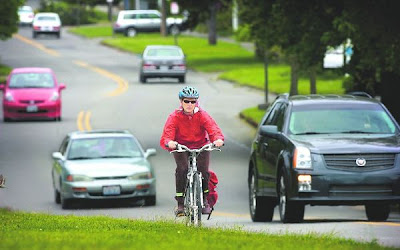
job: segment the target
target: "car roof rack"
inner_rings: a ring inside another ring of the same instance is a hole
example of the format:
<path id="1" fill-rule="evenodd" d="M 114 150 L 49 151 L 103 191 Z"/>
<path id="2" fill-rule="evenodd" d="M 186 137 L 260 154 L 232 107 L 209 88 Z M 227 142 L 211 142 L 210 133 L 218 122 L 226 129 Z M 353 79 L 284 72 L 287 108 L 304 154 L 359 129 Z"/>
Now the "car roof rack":
<path id="1" fill-rule="evenodd" d="M 370 98 L 374 98 L 372 96 L 365 92 L 361 91 L 355 91 L 347 93 L 349 95 L 358 96 Z"/>

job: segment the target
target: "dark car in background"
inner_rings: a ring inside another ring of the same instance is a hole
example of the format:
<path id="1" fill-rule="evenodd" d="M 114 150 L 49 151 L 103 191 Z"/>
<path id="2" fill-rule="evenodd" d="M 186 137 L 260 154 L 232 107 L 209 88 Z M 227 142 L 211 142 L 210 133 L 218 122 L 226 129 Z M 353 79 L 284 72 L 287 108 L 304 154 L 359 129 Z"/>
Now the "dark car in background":
<path id="1" fill-rule="evenodd" d="M 367 220 L 374 221 L 386 221 L 390 212 L 390 205 L 400 203 L 400 127 L 382 103 L 366 95 L 362 96 L 355 95 L 298 95 L 294 96 L 280 95 L 267 110 L 260 124 L 252 146 L 248 174 L 250 214 L 253 221 L 272 221 L 274 208 L 278 204 L 281 221 L 285 223 L 303 221 L 305 205 L 365 205 Z"/>
<path id="2" fill-rule="evenodd" d="M 184 83 L 187 69 L 185 55 L 183 51 L 179 46 L 167 45 L 148 45 L 144 50 L 141 61 L 140 66 L 139 81 L 144 84 L 148 78 L 177 78 L 180 83 Z"/>

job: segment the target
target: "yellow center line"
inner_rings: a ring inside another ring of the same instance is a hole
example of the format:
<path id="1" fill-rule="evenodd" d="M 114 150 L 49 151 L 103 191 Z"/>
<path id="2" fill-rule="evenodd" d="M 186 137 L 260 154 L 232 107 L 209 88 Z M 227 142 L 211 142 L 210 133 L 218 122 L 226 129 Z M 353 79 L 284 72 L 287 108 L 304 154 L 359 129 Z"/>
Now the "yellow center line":
<path id="1" fill-rule="evenodd" d="M 74 61 L 74 63 L 82 67 L 88 68 L 89 69 L 106 77 L 111 79 L 116 82 L 117 82 L 118 86 L 118 88 L 108 93 L 108 96 L 117 96 L 127 91 L 128 87 L 128 82 L 119 76 L 117 75 L 102 69 L 88 64 L 88 63 L 80 61 Z"/>
<path id="2" fill-rule="evenodd" d="M 41 44 L 33 41 L 18 34 L 14 34 L 13 37 L 18 39 L 37 48 L 43 51 L 48 54 L 52 55 L 53 56 L 59 57 L 60 55 L 57 51 L 50 49 L 47 48 Z"/>
<path id="3" fill-rule="evenodd" d="M 77 122 L 77 126 L 79 130 L 80 131 L 84 131 L 84 129 L 82 123 L 83 118 L 84 114 L 84 111 L 80 111 L 78 115 Z"/>
<path id="4" fill-rule="evenodd" d="M 85 118 L 85 123 L 86 129 L 87 131 L 91 131 L 92 129 L 91 124 L 90 126 L 90 122 L 91 112 L 89 111 L 87 111 Z"/>

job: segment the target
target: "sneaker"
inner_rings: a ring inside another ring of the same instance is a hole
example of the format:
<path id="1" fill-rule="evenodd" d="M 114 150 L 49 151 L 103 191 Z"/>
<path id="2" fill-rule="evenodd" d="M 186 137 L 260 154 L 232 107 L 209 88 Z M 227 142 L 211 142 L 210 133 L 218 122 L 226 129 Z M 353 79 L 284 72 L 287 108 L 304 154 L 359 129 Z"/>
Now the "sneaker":
<path id="1" fill-rule="evenodd" d="M 176 208 L 175 213 L 176 217 L 184 216 L 184 205 L 182 204 L 178 204 L 178 207 Z"/>
<path id="2" fill-rule="evenodd" d="M 204 208 L 202 208 L 202 214 L 210 214 L 212 209 L 211 208 L 210 206 L 206 201 L 205 204 Z"/>

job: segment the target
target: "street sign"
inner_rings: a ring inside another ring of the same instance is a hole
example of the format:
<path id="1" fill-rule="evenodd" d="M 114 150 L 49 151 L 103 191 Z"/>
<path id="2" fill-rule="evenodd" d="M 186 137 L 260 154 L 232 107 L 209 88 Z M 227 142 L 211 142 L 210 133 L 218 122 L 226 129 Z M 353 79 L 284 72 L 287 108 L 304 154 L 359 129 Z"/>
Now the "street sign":
<path id="1" fill-rule="evenodd" d="M 179 4 L 178 6 L 177 2 L 171 2 L 170 6 L 170 10 L 171 14 L 179 14 Z"/>

